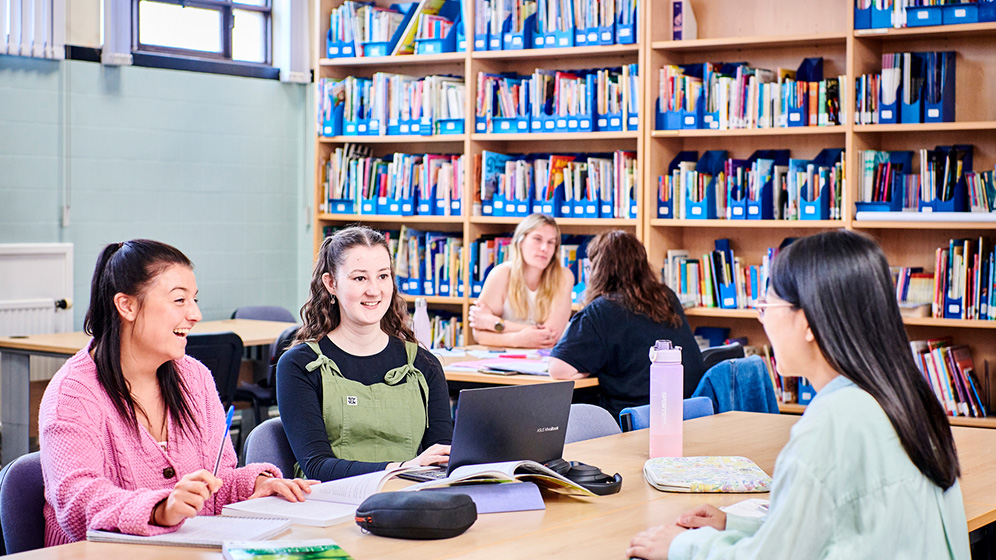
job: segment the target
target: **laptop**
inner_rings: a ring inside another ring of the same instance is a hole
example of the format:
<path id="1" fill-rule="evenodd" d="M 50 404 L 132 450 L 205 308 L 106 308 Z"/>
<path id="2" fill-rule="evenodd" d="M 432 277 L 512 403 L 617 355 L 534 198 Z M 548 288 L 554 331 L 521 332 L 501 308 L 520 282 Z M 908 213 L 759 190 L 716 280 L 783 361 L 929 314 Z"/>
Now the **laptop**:
<path id="1" fill-rule="evenodd" d="M 404 473 L 404 479 L 430 480 L 447 476 L 457 468 L 464 465 L 510 461 L 527 459 L 545 463 L 562 458 L 574 386 L 574 381 L 525 384 L 462 390 L 459 395 L 450 455 L 446 468 Z"/>

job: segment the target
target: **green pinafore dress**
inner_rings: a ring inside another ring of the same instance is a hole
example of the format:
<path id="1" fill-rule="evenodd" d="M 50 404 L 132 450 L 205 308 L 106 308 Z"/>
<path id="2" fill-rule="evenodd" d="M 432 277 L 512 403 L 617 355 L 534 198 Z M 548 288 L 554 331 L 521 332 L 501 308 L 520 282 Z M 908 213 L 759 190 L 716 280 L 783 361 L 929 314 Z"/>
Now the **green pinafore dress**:
<path id="1" fill-rule="evenodd" d="M 345 378 L 334 361 L 322 353 L 318 343 L 308 341 L 308 345 L 318 357 L 305 367 L 310 372 L 320 368 L 323 389 L 322 398 L 323 418 L 332 452 L 339 459 L 369 462 L 402 462 L 416 457 L 428 423 L 428 387 L 423 373 L 413 366 L 418 346 L 412 342 L 405 342 L 407 364 L 386 371 L 383 383 L 367 385 Z M 303 477 L 304 473 L 299 465 L 295 463 L 295 477 Z"/>

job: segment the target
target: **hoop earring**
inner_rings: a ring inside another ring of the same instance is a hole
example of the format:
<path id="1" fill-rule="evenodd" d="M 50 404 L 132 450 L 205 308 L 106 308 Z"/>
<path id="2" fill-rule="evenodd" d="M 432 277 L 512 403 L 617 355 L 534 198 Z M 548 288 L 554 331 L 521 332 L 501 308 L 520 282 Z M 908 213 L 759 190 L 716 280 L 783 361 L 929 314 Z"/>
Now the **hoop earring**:
<path id="1" fill-rule="evenodd" d="M 336 305 L 336 298 L 335 294 L 330 294 L 331 296 L 331 303 L 333 306 Z"/>

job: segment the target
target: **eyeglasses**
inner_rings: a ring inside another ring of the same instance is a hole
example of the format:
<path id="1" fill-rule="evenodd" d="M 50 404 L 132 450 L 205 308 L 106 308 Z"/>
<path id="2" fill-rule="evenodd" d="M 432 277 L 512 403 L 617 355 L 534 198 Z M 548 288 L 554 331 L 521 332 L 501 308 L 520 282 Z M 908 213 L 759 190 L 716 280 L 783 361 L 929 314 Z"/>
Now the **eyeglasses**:
<path id="1" fill-rule="evenodd" d="M 774 307 L 796 307 L 792 304 L 787 302 L 776 302 L 758 301 L 755 305 L 755 309 L 757 310 L 759 318 L 763 319 L 765 315 L 766 309 Z"/>

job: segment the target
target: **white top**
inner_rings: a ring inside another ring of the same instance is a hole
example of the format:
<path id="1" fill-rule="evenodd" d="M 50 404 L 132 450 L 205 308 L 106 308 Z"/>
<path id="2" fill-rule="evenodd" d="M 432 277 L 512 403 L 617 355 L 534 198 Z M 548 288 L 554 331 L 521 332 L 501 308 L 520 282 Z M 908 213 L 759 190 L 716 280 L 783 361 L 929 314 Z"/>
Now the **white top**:
<path id="1" fill-rule="evenodd" d="M 506 296 L 503 305 L 501 317 L 503 320 L 521 323 L 536 323 L 534 316 L 536 305 L 536 299 L 538 291 L 530 290 L 526 288 L 528 308 L 529 310 L 527 317 L 520 317 L 516 315 L 512 309 L 510 302 L 510 297 Z"/>

